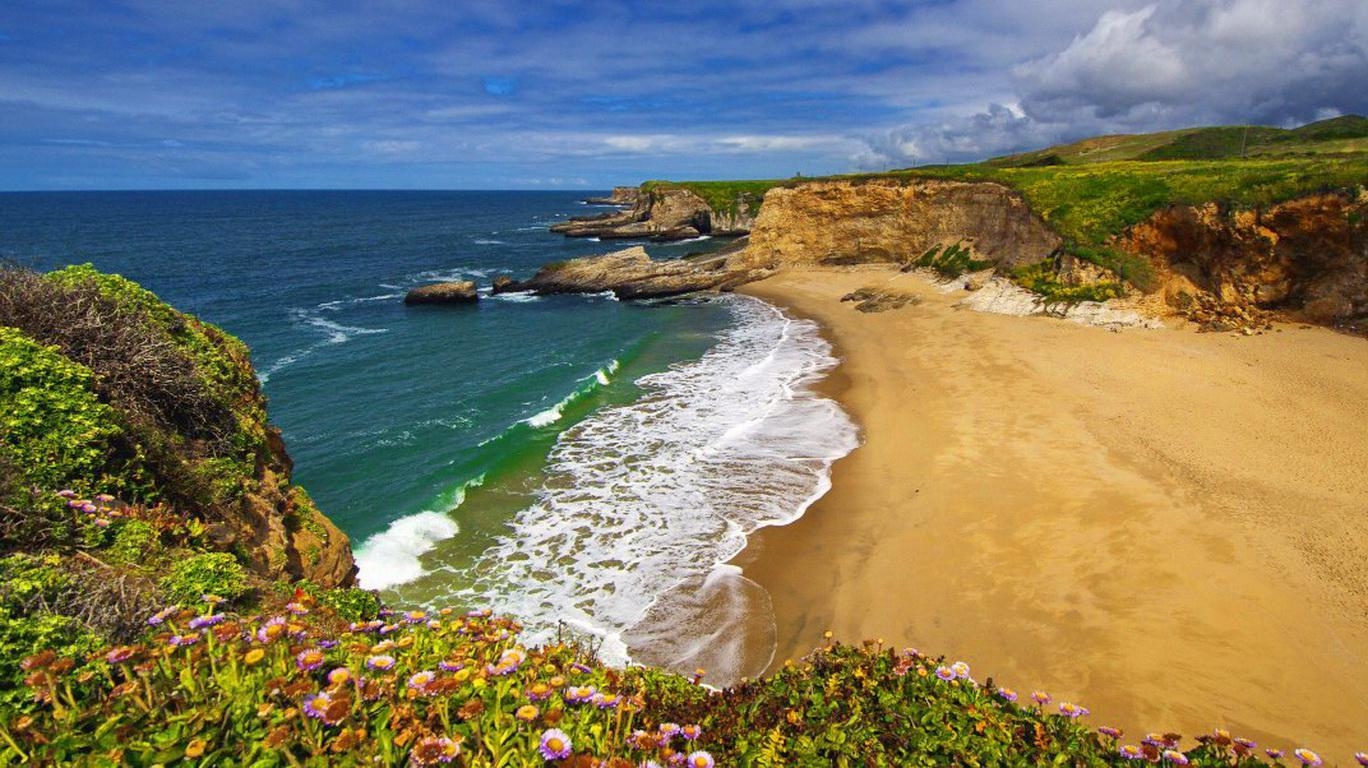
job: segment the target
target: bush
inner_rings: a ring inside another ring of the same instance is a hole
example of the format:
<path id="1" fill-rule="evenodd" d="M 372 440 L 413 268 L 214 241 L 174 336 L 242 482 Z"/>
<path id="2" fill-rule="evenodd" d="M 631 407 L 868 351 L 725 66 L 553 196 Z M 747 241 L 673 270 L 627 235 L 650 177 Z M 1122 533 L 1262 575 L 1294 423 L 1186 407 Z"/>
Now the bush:
<path id="1" fill-rule="evenodd" d="M 234 556 L 228 553 L 217 552 L 199 554 L 177 562 L 160 584 L 170 601 L 182 604 L 198 603 L 203 595 L 208 594 L 231 600 L 241 597 L 249 591 L 247 572 Z"/>
<path id="2" fill-rule="evenodd" d="M 106 560 L 119 564 L 136 564 L 144 561 L 159 549 L 159 534 L 151 524 L 142 520 L 126 520 L 119 523 L 113 535 L 113 541 L 103 555 Z"/>
<path id="3" fill-rule="evenodd" d="M 99 400 L 93 390 L 95 378 L 91 370 L 64 357 L 56 348 L 41 344 L 14 328 L 0 327 L 0 402 L 4 407 L 0 420 L 0 439 L 11 453 L 13 465 L 19 468 L 28 484 L 53 489 L 72 486 L 87 494 L 100 486 L 115 451 L 115 442 L 123 435 L 115 410 Z"/>

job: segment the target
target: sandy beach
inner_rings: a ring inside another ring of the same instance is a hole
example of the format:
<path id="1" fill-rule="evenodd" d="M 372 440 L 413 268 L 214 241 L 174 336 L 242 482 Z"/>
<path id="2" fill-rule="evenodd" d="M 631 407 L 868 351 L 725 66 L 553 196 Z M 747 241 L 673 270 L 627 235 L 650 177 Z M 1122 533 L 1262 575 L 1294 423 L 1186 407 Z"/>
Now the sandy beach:
<path id="1" fill-rule="evenodd" d="M 1172 730 L 1190 737 L 1218 726 L 1278 748 L 1307 745 L 1340 765 L 1368 746 L 1368 340 L 1288 324 L 1263 336 L 1239 337 L 1180 329 L 1110 331 L 1050 318 L 996 316 L 953 307 L 966 292 L 943 293 L 925 279 L 882 268 L 789 271 L 743 290 L 822 323 L 843 362 L 824 385 L 862 425 L 862 445 L 833 468 L 833 489 L 793 525 L 761 531 L 736 563 L 772 597 L 779 648 L 775 663 L 803 655 L 830 629 L 844 642 L 874 639 L 967 661 L 979 680 L 989 676 L 1027 696 L 1033 688 L 1092 708 L 1091 724 L 1120 726 L 1136 742 L 1149 730 Z M 921 304 L 870 315 L 838 297 L 867 285 L 916 293 Z"/>

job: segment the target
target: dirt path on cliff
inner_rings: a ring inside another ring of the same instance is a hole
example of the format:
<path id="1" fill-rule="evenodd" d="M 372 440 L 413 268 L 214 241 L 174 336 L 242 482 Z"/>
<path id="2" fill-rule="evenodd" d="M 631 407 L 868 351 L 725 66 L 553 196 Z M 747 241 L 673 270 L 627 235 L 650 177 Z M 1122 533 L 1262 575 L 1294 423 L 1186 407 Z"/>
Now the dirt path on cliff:
<path id="1" fill-rule="evenodd" d="M 1091 723 L 1121 726 L 1138 741 L 1146 730 L 1175 730 L 1189 736 L 1220 726 L 1283 749 L 1305 743 L 1340 764 L 1368 742 L 1368 342 L 1322 330 L 1285 326 L 1281 332 L 1246 338 L 1171 330 L 1107 331 L 1048 318 L 995 316 L 953 308 L 962 291 L 945 296 L 920 278 L 877 268 L 791 271 L 743 289 L 824 323 L 844 362 L 827 386 L 862 425 L 864 445 L 834 467 L 834 488 L 796 524 L 762 531 L 736 562 L 772 595 L 779 643 L 777 662 L 803 655 L 830 628 L 844 641 L 878 638 L 969 661 L 976 673 L 1027 694 L 1034 687 L 1092 708 Z M 877 314 L 857 313 L 840 295 L 873 284 L 920 295 L 919 304 Z"/>

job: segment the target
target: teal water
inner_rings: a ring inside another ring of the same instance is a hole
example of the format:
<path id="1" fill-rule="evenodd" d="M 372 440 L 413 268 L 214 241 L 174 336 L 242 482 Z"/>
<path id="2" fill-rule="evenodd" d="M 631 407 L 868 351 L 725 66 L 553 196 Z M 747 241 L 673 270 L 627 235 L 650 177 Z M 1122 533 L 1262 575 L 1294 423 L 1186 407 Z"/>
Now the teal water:
<path id="1" fill-rule="evenodd" d="M 43 270 L 83 261 L 136 280 L 179 308 L 214 322 L 247 342 L 301 482 L 354 542 L 364 586 L 386 590 L 392 602 L 488 606 L 518 615 L 547 631 L 562 620 L 604 639 L 606 654 L 623 659 L 644 650 L 660 663 L 695 664 L 704 648 L 708 667 L 746 674 L 767 660 L 762 650 L 740 656 L 718 638 L 763 627 L 766 602 L 726 564 L 756 527 L 792 520 L 824 489 L 830 462 L 854 447 L 854 428 L 834 404 L 811 394 L 808 385 L 835 362 L 815 329 L 755 300 L 733 297 L 681 302 L 631 303 L 604 297 L 487 296 L 474 307 L 404 307 L 404 291 L 433 280 L 529 276 L 542 263 L 609 250 L 606 245 L 549 234 L 547 224 L 586 211 L 578 193 L 476 192 L 256 192 L 0 193 L 0 257 Z M 691 633 L 649 631 L 648 620 L 666 602 L 691 617 Z M 712 243 L 648 246 L 653 256 L 669 258 Z"/>

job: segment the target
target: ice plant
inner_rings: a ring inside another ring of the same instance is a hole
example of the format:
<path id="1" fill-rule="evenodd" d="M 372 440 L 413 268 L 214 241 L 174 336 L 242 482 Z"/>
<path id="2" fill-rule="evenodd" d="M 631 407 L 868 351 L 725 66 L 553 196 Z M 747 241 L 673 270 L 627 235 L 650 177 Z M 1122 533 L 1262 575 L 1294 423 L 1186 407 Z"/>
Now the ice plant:
<path id="1" fill-rule="evenodd" d="M 568 758 L 572 752 L 572 743 L 568 735 L 555 727 L 544 731 L 540 739 L 538 750 L 546 760 L 558 760 Z"/>

